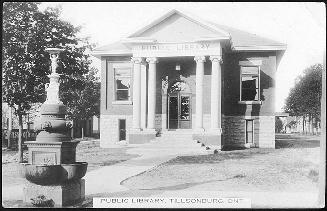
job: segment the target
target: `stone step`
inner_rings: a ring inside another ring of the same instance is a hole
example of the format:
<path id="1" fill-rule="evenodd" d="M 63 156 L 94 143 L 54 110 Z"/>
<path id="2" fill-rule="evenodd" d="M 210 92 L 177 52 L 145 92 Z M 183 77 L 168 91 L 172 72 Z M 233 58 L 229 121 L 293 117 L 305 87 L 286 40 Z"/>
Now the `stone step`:
<path id="1" fill-rule="evenodd" d="M 193 137 L 191 136 L 180 136 L 174 135 L 176 136 L 162 136 L 159 138 L 163 138 L 176 139 L 191 139 L 192 141 Z"/>
<path id="2" fill-rule="evenodd" d="M 184 145 L 182 144 L 191 145 L 196 145 L 201 146 L 201 143 L 194 142 L 193 140 L 176 140 L 172 141 L 168 140 L 157 140 L 159 141 L 155 141 L 149 142 L 145 144 L 142 145 L 145 146 L 156 144 L 157 146 L 157 144 L 164 145 Z"/>
<path id="3" fill-rule="evenodd" d="M 176 137 L 178 138 L 174 137 L 161 137 L 153 140 L 158 141 L 164 140 L 167 141 L 175 142 L 179 141 L 180 142 L 182 141 L 195 142 L 193 141 L 197 142 L 191 138 L 185 137 L 187 138 L 181 137 Z"/>
<path id="4" fill-rule="evenodd" d="M 204 148 L 206 147 L 201 147 L 201 145 L 196 143 L 169 143 L 169 144 L 162 142 L 164 143 L 155 143 L 152 145 L 143 145 L 142 148 L 145 149 L 145 148 L 149 149 L 153 148 L 157 149 L 170 148 L 174 149 L 177 148 L 181 148 L 181 149 L 185 148 L 189 148 L 198 149 Z"/>
<path id="5" fill-rule="evenodd" d="M 161 137 L 168 137 L 166 136 L 171 137 L 191 137 L 194 135 L 190 134 L 161 134 L 160 138 Z"/>

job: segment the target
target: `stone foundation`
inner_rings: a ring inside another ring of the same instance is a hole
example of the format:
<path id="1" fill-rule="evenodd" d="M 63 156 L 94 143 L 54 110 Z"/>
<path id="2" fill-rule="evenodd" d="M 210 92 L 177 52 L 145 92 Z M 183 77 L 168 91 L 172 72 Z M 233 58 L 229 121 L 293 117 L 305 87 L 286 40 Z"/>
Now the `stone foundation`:
<path id="1" fill-rule="evenodd" d="M 206 131 L 202 133 L 196 133 L 192 135 L 193 140 L 196 140 L 204 144 L 212 149 L 220 150 L 222 146 L 221 141 L 221 134 L 219 133 L 214 133 L 210 131 Z"/>
<path id="2" fill-rule="evenodd" d="M 223 125 L 222 142 L 223 146 L 233 146 L 249 148 L 251 147 L 268 148 L 275 148 L 275 116 L 253 116 L 249 117 L 243 116 L 223 116 Z M 246 128 L 245 121 L 247 119 L 252 119 L 254 123 L 254 139 L 252 144 L 246 143 L 246 139 L 245 132 Z"/>
<path id="3" fill-rule="evenodd" d="M 131 130 L 130 134 L 129 132 L 129 144 L 140 144 L 147 143 L 154 139 L 155 139 L 156 135 L 156 131 L 155 130 L 151 131 L 134 131 Z"/>
<path id="4" fill-rule="evenodd" d="M 100 147 L 105 148 L 116 147 L 118 143 L 119 146 L 119 127 L 118 123 L 119 119 L 126 119 L 126 141 L 128 144 L 129 140 L 129 131 L 128 129 L 132 127 L 132 115 L 101 115 L 100 120 Z"/>
<path id="5" fill-rule="evenodd" d="M 76 180 L 70 181 L 60 185 L 54 185 L 48 186 L 38 185 L 28 182 L 26 182 L 24 188 L 23 187 L 24 197 L 24 202 L 29 203 L 31 203 L 31 198 L 35 198 L 41 195 L 43 195 L 48 199 L 52 199 L 55 207 L 58 206 L 58 207 L 63 206 L 72 205 L 80 202 L 84 200 L 85 198 L 85 180 L 83 179 L 78 179 L 80 180 Z"/>
<path id="6" fill-rule="evenodd" d="M 193 138 L 208 146 L 214 147 L 218 149 L 222 146 L 233 146 L 249 148 L 253 147 L 268 148 L 275 148 L 275 134 L 274 130 L 275 126 L 275 120 L 274 116 L 222 116 L 222 135 L 211 133 L 210 128 L 210 115 L 204 114 L 204 132 L 194 133 Z M 104 148 L 113 147 L 117 147 L 119 144 L 119 138 L 118 119 L 126 119 L 126 143 L 135 144 L 139 144 L 146 143 L 155 138 L 155 133 L 147 133 L 146 130 L 137 132 L 132 132 L 132 115 L 101 115 L 101 139 L 100 146 Z M 245 119 L 252 119 L 254 123 L 254 138 L 253 143 L 249 144 L 245 143 Z M 165 117 L 160 114 L 156 114 L 156 128 L 159 129 L 164 125 Z M 195 119 L 195 115 L 192 115 L 192 123 L 194 129 Z"/>

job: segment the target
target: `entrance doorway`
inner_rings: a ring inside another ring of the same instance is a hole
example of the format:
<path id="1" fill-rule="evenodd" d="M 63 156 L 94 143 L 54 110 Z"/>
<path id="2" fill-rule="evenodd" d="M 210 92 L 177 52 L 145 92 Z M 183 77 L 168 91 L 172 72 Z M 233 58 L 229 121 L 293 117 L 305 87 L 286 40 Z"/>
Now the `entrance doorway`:
<path id="1" fill-rule="evenodd" d="M 171 129 L 190 129 L 191 127 L 191 93 L 189 89 L 189 88 L 185 82 L 178 81 L 171 86 L 169 90 L 168 97 L 168 128 Z"/>

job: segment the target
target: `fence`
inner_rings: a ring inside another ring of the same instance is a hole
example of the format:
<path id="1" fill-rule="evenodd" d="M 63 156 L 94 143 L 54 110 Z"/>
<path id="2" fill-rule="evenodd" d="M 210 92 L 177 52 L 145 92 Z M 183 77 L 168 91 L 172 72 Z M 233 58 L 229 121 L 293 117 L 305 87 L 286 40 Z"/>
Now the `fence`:
<path id="1" fill-rule="evenodd" d="M 12 129 L 10 137 L 10 148 L 17 148 L 18 144 L 19 129 Z M 23 141 L 34 141 L 36 140 L 36 136 L 37 134 L 34 130 L 30 130 L 24 129 L 23 132 Z M 7 129 L 2 129 L 2 147 L 8 147 L 8 134 Z"/>

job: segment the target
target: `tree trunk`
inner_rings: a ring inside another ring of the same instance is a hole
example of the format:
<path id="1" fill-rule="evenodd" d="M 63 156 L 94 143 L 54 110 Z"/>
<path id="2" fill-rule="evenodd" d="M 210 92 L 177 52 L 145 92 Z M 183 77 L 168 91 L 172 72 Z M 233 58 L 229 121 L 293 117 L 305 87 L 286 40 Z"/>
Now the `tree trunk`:
<path id="1" fill-rule="evenodd" d="M 302 133 L 305 134 L 305 116 L 303 116 L 303 120 L 302 124 L 303 128 L 302 129 Z"/>
<path id="2" fill-rule="evenodd" d="M 22 163 L 23 161 L 23 147 L 22 149 L 23 145 L 23 125 L 22 114 L 20 113 L 18 114 L 19 120 L 19 128 L 18 143 L 18 149 L 19 163 Z"/>
<path id="3" fill-rule="evenodd" d="M 310 114 L 307 116 L 309 116 L 308 123 L 308 131 L 311 136 L 312 134 L 312 130 L 310 129 L 312 129 L 311 125 L 312 123 L 312 119 Z"/>
<path id="4" fill-rule="evenodd" d="M 12 108 L 13 107 L 9 106 L 9 116 L 7 130 L 8 128 L 7 132 L 7 136 L 8 138 L 7 142 L 8 140 L 7 144 L 7 148 L 10 149 L 11 147 L 11 140 L 10 138 L 12 130 Z"/>
<path id="5" fill-rule="evenodd" d="M 81 127 L 82 139 L 84 139 L 84 130 L 83 126 Z"/>
<path id="6" fill-rule="evenodd" d="M 316 118 L 312 117 L 312 127 L 313 135 L 316 135 Z"/>

